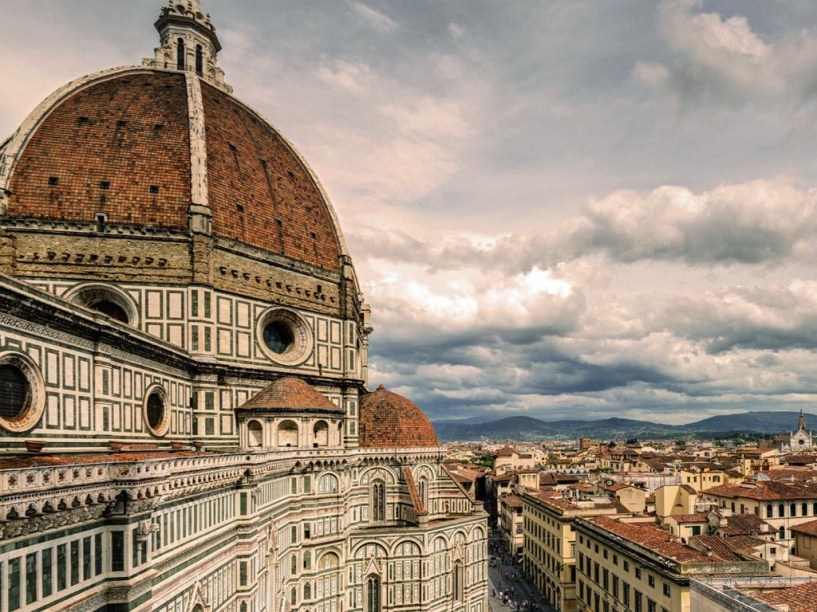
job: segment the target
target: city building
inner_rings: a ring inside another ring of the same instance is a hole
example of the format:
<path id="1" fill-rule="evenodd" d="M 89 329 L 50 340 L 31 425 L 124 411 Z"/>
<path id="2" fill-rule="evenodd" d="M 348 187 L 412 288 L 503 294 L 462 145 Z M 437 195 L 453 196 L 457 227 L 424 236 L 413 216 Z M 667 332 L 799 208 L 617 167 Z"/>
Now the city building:
<path id="1" fill-rule="evenodd" d="M 71 81 L 44 100 L 0 149 L 0 611 L 37 610 L 312 612 L 401 610 L 483 612 L 487 610 L 487 524 L 481 504 L 443 464 L 443 453 L 429 420 L 414 403 L 385 389 L 367 390 L 367 356 L 370 319 L 338 220 L 316 176 L 291 143 L 252 108 L 235 98 L 217 61 L 221 46 L 215 27 L 197 0 L 176 0 L 160 10 L 158 47 L 144 65 L 106 70 Z"/>
<path id="2" fill-rule="evenodd" d="M 690 607 L 690 580 L 694 578 L 724 576 L 768 576 L 768 566 L 764 561 L 739 559 L 730 553 L 721 557 L 714 549 L 703 553 L 682 543 L 678 538 L 656 526 L 651 520 L 631 520 L 606 516 L 576 520 L 577 590 L 576 610 L 598 612 L 616 610 L 647 612 L 689 612 L 702 609 Z"/>
<path id="3" fill-rule="evenodd" d="M 570 612 L 577 609 L 576 598 L 576 536 L 574 524 L 578 518 L 602 515 L 616 515 L 622 511 L 612 500 L 570 499 L 555 491 L 523 492 L 520 496 L 523 506 L 523 531 L 524 535 L 523 570 L 531 581 L 543 595 L 546 601 L 560 610 Z"/>
<path id="4" fill-rule="evenodd" d="M 801 524 L 814 520 L 817 515 L 817 486 L 810 482 L 771 480 L 761 472 L 754 478 L 739 484 L 722 485 L 708 489 L 703 495 L 704 501 L 739 514 L 754 514 L 765 520 L 777 533 L 777 541 L 782 545 L 793 546 L 793 528 Z M 791 551 L 796 554 L 796 550 Z"/>

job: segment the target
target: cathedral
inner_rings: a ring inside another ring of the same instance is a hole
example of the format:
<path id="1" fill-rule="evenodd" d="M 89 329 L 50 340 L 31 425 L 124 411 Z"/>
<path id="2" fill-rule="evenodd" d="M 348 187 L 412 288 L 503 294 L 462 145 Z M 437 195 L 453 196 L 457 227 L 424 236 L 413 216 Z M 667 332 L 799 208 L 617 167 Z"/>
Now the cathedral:
<path id="1" fill-rule="evenodd" d="M 801 409 L 798 422 L 798 430 L 789 436 L 789 442 L 781 444 L 780 452 L 783 454 L 795 454 L 814 451 L 812 432 L 807 431 L 806 426 L 805 417 L 802 409 Z"/>
<path id="2" fill-rule="evenodd" d="M 383 388 L 368 389 L 367 356 L 371 319 L 336 215 L 317 177 L 295 147 L 261 115 L 235 97 L 217 60 L 221 47 L 214 25 L 197 0 L 175 0 L 163 7 L 155 24 L 161 42 L 141 66 L 115 68 L 75 79 L 46 98 L 0 148 L 0 612 L 23 610 L 201 612 L 377 612 L 385 610 L 487 612 L 487 524 L 482 506 L 447 469 L 431 421 L 409 400 Z"/>

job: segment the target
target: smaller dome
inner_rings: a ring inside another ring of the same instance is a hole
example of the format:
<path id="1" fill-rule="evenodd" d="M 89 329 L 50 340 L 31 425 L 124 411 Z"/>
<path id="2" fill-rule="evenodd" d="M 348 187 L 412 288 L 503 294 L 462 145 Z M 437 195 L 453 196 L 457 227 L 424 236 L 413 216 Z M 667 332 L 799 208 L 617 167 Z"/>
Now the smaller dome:
<path id="1" fill-rule="evenodd" d="M 258 393 L 237 409 L 242 410 L 254 410 L 299 411 L 342 412 L 344 411 L 306 382 L 299 378 L 289 376 L 280 378 Z"/>
<path id="2" fill-rule="evenodd" d="M 429 419 L 418 406 L 406 398 L 386 390 L 381 384 L 375 392 L 362 396 L 360 402 L 360 412 L 359 443 L 361 447 L 375 448 L 430 447 L 439 446 L 435 430 Z"/>

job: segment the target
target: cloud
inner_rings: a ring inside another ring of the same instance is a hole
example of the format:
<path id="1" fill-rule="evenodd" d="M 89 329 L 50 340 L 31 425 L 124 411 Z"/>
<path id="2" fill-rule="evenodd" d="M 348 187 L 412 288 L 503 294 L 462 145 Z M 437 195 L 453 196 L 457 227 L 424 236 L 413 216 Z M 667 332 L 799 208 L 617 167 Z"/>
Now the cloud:
<path id="1" fill-rule="evenodd" d="M 396 30 L 399 26 L 395 21 L 385 14 L 370 7 L 363 2 L 355 1 L 350 4 L 354 11 L 368 26 L 381 33 L 390 33 Z"/>
<path id="2" fill-rule="evenodd" d="M 800 187 L 790 179 L 781 177 L 720 186 L 712 190 L 697 193 L 681 186 L 663 186 L 650 191 L 619 190 L 588 203 L 581 214 L 568 218 L 555 230 L 490 236 L 452 232 L 424 239 L 396 229 L 387 232 L 361 227 L 352 233 L 354 241 L 362 245 L 371 256 L 388 256 L 391 260 L 421 263 L 432 269 L 455 269 L 472 264 L 517 274 L 537 267 L 558 272 L 561 266 L 589 257 L 601 256 L 610 261 L 628 264 L 644 261 L 666 261 L 690 266 L 779 265 L 815 251 L 817 231 L 817 189 Z"/>
<path id="3" fill-rule="evenodd" d="M 394 120 L 399 131 L 405 134 L 409 134 L 436 140 L 440 140 L 448 138 L 466 138 L 470 132 L 470 128 L 463 115 L 462 109 L 458 102 L 451 100 L 439 99 L 429 96 L 422 96 L 410 106 L 403 104 L 386 104 L 380 108 L 380 112 L 385 116 Z"/>
<path id="4" fill-rule="evenodd" d="M 451 37 L 456 40 L 462 38 L 466 32 L 463 27 L 456 23 L 453 22 L 448 24 L 448 31 Z"/>
<path id="5" fill-rule="evenodd" d="M 373 78 L 371 69 L 366 63 L 352 62 L 345 60 L 336 60 L 330 65 L 323 64 L 318 68 L 317 73 L 320 79 L 331 85 L 356 94 L 362 94 L 370 89 Z"/>
<path id="6" fill-rule="evenodd" d="M 793 96 L 796 103 L 813 95 L 817 62 L 817 38 L 812 31 L 802 29 L 796 33 L 788 32 L 776 39 L 767 41 L 752 28 L 745 16 L 735 15 L 725 18 L 716 13 L 696 12 L 701 3 L 694 0 L 669 0 L 658 8 L 658 30 L 674 59 L 669 63 L 640 61 L 635 64 L 631 75 L 638 81 L 668 91 L 684 105 L 699 104 L 705 98 L 732 104 L 743 104 L 753 100 Z"/>
<path id="7" fill-rule="evenodd" d="M 647 193 L 620 191 L 591 202 L 585 214 L 569 223 L 568 245 L 563 248 L 575 256 L 592 251 L 599 251 L 618 261 L 632 262 L 644 259 L 674 260 L 692 264 L 774 263 L 791 256 L 800 243 L 812 240 L 817 226 L 817 189 L 799 189 L 784 179 L 773 179 L 723 186 L 698 194 L 682 187 L 664 186 Z"/>

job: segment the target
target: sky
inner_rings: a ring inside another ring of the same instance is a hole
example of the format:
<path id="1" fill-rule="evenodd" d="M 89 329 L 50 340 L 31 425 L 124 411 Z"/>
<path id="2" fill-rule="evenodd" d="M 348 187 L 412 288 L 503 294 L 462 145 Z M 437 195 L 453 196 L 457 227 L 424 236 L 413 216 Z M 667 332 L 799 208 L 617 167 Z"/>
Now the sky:
<path id="1" fill-rule="evenodd" d="M 817 409 L 817 169 L 817 3 L 810 0 L 593 0 L 201 0 L 216 25 L 223 48 L 218 60 L 237 96 L 262 113 L 296 145 L 320 177 L 339 216 L 365 296 L 372 307 L 375 331 L 370 338 L 370 381 L 410 397 L 434 420 L 526 415 L 545 419 L 627 417 L 677 424 L 735 411 Z M 111 66 L 139 64 L 159 42 L 154 28 L 161 0 L 2 0 L 0 135 L 10 134 L 41 99 L 69 80 Z"/>

